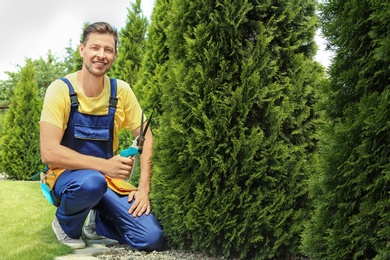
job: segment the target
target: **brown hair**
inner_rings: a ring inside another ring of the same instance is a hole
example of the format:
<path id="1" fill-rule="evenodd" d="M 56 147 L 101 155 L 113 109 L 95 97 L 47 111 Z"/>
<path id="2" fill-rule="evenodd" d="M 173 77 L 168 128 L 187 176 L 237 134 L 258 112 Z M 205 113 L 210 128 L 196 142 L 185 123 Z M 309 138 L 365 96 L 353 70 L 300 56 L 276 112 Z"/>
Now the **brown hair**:
<path id="1" fill-rule="evenodd" d="M 82 43 L 85 45 L 88 39 L 90 34 L 93 33 L 105 34 L 109 34 L 113 36 L 115 41 L 115 49 L 117 48 L 118 38 L 118 33 L 116 28 L 105 22 L 96 22 L 94 23 L 89 25 L 84 29 L 82 39 Z"/>

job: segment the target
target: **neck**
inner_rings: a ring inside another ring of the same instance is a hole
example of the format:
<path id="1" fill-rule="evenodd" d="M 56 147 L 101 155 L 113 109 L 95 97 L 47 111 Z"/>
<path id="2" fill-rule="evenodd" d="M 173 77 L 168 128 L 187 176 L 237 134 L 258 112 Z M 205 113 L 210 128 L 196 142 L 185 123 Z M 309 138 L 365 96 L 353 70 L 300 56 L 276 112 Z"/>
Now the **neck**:
<path id="1" fill-rule="evenodd" d="M 96 97 L 100 95 L 104 88 L 104 75 L 100 76 L 96 76 L 92 75 L 89 71 L 84 68 L 82 70 L 78 72 L 77 77 L 79 85 L 84 94 L 88 97 Z"/>

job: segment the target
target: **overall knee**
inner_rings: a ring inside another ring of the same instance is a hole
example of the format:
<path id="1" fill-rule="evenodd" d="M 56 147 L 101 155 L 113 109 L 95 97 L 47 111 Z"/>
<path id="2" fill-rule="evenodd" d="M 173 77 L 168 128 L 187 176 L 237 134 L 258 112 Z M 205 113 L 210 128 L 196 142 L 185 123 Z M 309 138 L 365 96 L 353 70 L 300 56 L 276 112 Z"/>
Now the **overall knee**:
<path id="1" fill-rule="evenodd" d="M 146 250 L 152 251 L 161 249 L 164 243 L 164 236 L 161 229 L 157 229 L 157 228 L 148 233 L 148 237 L 146 238 L 147 244 Z"/>
<path id="2" fill-rule="evenodd" d="M 83 180 L 80 184 L 80 188 L 85 195 L 99 199 L 102 197 L 107 190 L 107 184 L 104 176 L 100 172 L 92 171 L 86 171 Z"/>
<path id="3" fill-rule="evenodd" d="M 156 227 L 157 228 L 151 228 L 147 230 L 142 230 L 144 231 L 142 235 L 142 237 L 138 237 L 137 242 L 139 242 L 137 246 L 136 245 L 136 249 L 148 251 L 152 251 L 161 249 L 164 243 L 165 239 L 161 229 Z M 135 245 L 133 244 L 131 243 L 133 247 Z"/>

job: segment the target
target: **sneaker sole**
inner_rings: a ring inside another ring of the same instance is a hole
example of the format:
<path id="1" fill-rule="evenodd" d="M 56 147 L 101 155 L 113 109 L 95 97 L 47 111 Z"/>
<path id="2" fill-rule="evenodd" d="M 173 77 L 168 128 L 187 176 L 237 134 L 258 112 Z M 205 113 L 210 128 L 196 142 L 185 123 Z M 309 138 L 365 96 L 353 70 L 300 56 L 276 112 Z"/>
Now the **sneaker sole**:
<path id="1" fill-rule="evenodd" d="M 91 234 L 87 232 L 84 230 L 83 229 L 84 234 L 88 239 L 93 240 L 99 240 L 107 238 L 103 236 L 101 236 L 96 234 L 95 236 L 95 234 Z"/>
<path id="2" fill-rule="evenodd" d="M 66 243 L 62 241 L 59 239 L 58 239 L 55 226 L 54 225 L 54 221 L 53 221 L 51 226 L 52 226 L 53 231 L 58 241 L 63 244 L 70 247 L 70 248 L 75 249 L 81 249 L 86 248 L 86 244 L 85 242 L 81 243 L 82 242 L 78 243 Z"/>

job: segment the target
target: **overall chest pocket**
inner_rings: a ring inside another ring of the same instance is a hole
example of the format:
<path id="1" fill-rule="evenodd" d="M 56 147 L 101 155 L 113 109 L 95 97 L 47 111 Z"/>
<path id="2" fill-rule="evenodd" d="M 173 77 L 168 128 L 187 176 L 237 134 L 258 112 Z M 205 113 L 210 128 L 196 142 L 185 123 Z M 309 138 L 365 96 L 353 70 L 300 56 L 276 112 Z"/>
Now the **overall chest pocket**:
<path id="1" fill-rule="evenodd" d="M 74 137 L 77 139 L 86 140 L 107 141 L 108 141 L 110 137 L 110 133 L 109 128 L 108 126 L 89 126 L 85 125 L 75 124 L 74 133 Z"/>

